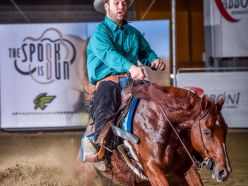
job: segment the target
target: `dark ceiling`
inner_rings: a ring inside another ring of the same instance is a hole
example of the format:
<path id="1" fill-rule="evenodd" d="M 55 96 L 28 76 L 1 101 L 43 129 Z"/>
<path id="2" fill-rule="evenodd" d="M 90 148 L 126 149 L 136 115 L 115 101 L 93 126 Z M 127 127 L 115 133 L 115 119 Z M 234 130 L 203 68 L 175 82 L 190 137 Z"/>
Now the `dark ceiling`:
<path id="1" fill-rule="evenodd" d="M 17 4 L 20 5 L 36 5 L 43 4 L 41 5 L 58 4 L 64 5 L 75 4 L 90 4 L 94 1 L 92 0 L 12 0 L 13 1 Z M 12 4 L 11 0 L 5 0 L 1 0 L 0 3 L 2 5 L 10 5 Z"/>

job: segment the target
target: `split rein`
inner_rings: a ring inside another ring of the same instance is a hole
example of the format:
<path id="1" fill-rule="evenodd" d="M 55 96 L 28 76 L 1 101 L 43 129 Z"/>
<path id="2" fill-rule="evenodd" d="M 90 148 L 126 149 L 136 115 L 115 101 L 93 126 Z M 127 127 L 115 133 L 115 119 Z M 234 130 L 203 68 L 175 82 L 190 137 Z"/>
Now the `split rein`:
<path id="1" fill-rule="evenodd" d="M 202 142 L 207 159 L 203 160 L 203 162 L 200 162 L 198 161 L 192 156 L 182 140 L 172 123 L 169 119 L 165 111 L 161 105 L 160 106 L 162 113 L 167 120 L 170 126 L 173 130 L 183 147 L 186 152 L 191 160 L 193 164 L 192 166 L 193 168 L 194 166 L 199 173 L 202 169 L 204 165 L 206 165 L 208 169 L 212 169 L 211 168 L 213 164 L 212 160 L 209 154 L 208 155 L 208 150 L 207 150 L 203 140 L 200 124 L 200 122 L 201 120 L 206 118 L 206 117 L 209 112 L 209 110 L 208 110 L 201 116 L 198 122 L 198 126 L 200 131 Z"/>

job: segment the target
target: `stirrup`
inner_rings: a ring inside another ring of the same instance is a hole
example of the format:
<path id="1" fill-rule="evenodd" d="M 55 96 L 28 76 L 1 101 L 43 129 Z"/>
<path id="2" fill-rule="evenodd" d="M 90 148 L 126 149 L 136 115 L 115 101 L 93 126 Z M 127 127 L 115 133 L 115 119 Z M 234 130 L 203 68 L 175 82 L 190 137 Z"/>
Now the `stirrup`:
<path id="1" fill-rule="evenodd" d="M 86 136 L 87 137 L 83 137 L 81 141 L 81 149 L 80 147 L 81 155 L 81 161 L 96 162 L 101 160 L 104 156 L 105 154 L 104 141 L 102 138 L 100 145 L 100 149 L 97 153 L 97 151 L 92 141 Z"/>
<path id="2" fill-rule="evenodd" d="M 118 150 L 122 156 L 129 167 L 134 173 L 142 179 L 144 180 L 148 180 L 147 176 L 143 174 L 143 170 L 141 171 L 136 167 L 135 167 L 129 158 L 125 151 L 125 147 L 124 149 L 125 145 L 123 144 L 122 144 L 117 147 L 118 149 Z"/>

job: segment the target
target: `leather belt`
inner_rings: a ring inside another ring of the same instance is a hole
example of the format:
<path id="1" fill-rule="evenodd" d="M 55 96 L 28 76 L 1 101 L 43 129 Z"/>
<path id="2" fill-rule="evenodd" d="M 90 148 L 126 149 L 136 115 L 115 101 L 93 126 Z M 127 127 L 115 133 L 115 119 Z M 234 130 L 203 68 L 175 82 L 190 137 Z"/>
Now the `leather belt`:
<path id="1" fill-rule="evenodd" d="M 120 73 L 122 74 L 111 75 L 107 76 L 104 78 L 98 81 L 97 81 L 96 85 L 89 84 L 88 91 L 89 91 L 89 95 L 90 95 L 88 99 L 90 99 L 90 98 L 95 90 L 96 90 L 101 81 L 113 81 L 117 83 L 119 83 L 119 79 L 122 78 L 126 77 L 130 77 L 130 74 L 128 73 Z"/>
<path id="2" fill-rule="evenodd" d="M 96 84 L 96 90 L 101 81 L 113 81 L 117 83 L 119 83 L 119 79 L 122 78 L 126 77 L 130 77 L 130 74 L 128 73 L 121 73 L 123 74 L 110 75 L 101 80 L 99 80 Z"/>

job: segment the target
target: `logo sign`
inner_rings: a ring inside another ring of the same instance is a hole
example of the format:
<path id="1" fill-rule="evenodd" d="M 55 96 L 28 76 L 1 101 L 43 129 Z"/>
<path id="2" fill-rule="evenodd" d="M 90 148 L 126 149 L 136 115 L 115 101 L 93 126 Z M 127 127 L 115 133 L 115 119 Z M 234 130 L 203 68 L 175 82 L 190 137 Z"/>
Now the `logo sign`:
<path id="1" fill-rule="evenodd" d="M 244 14 L 248 14 L 248 0 L 215 0 L 216 6 L 218 7 L 219 11 L 224 18 L 228 21 L 232 23 L 234 23 L 240 21 L 240 19 L 236 17 L 240 17 L 240 15 Z"/>
<path id="2" fill-rule="evenodd" d="M 48 106 L 46 105 L 50 103 L 55 99 L 56 96 L 48 96 L 47 93 L 42 93 L 40 94 L 35 98 L 33 102 L 34 102 L 35 106 L 34 107 L 36 111 L 39 107 L 41 110 L 46 110 L 44 109 Z"/>
<path id="3" fill-rule="evenodd" d="M 223 95 L 225 98 L 225 105 L 224 103 L 223 108 L 233 109 L 237 109 L 240 104 L 241 94 L 241 92 L 239 91 L 232 93 L 222 93 L 218 94 L 214 93 L 205 93 L 205 92 L 202 88 L 198 87 L 182 87 L 185 89 L 192 91 L 198 95 L 198 96 L 203 97 L 201 96 L 206 95 L 214 100 L 219 100 Z"/>
<path id="4" fill-rule="evenodd" d="M 49 84 L 57 80 L 66 80 L 70 79 L 70 67 L 73 63 L 75 59 L 76 52 L 75 47 L 68 39 L 64 39 L 62 33 L 58 29 L 50 28 L 43 31 L 39 37 L 35 38 L 31 36 L 24 38 L 20 47 L 18 48 L 8 48 L 10 58 L 13 58 L 13 63 L 16 71 L 20 74 L 25 76 L 29 76 L 36 82 L 40 84 Z"/>
<path id="5" fill-rule="evenodd" d="M 85 60 L 85 56 L 82 51 L 85 51 L 87 32 L 86 24 L 82 23 L 70 24 L 35 24 L 1 25 L 0 31 L 1 41 L 0 47 L 1 83 L 1 128 L 49 127 L 82 126 L 83 119 L 87 117 L 87 114 L 81 110 L 76 110 L 75 106 L 80 100 L 80 90 L 82 89 L 85 76 L 83 73 L 83 64 Z"/>

